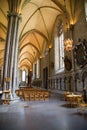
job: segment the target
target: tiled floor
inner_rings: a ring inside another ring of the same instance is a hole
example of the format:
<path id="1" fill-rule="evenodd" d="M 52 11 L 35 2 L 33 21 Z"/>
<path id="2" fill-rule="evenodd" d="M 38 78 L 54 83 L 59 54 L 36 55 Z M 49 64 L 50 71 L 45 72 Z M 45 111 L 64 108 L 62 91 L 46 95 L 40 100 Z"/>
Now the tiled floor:
<path id="1" fill-rule="evenodd" d="M 0 130 L 87 130 L 87 114 L 80 114 L 77 112 L 77 108 L 68 108 L 67 109 L 66 102 L 61 99 L 57 96 L 53 96 L 53 94 L 51 98 L 49 101 L 34 101 L 26 102 L 17 100 L 9 105 L 0 105 Z"/>

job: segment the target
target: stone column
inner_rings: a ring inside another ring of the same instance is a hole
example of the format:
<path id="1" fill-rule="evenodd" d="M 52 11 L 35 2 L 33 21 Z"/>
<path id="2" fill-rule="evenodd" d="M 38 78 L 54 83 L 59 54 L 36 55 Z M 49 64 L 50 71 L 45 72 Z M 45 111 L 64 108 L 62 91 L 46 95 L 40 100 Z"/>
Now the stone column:
<path id="1" fill-rule="evenodd" d="M 42 56 L 40 59 L 40 79 L 41 77 L 41 66 L 42 66 L 41 62 Z"/>
<path id="2" fill-rule="evenodd" d="M 20 69 L 18 69 L 18 74 L 19 78 L 18 76 L 19 82 L 19 86 L 22 81 L 22 70 Z"/>
<path id="3" fill-rule="evenodd" d="M 11 33 L 12 23 L 12 19 L 14 18 L 10 17 L 9 16 L 8 22 L 8 26 L 7 35 L 5 49 L 4 62 L 3 72 L 3 76 L 2 83 L 3 90 L 6 89 L 6 84 L 5 79 L 7 76 L 8 60 L 9 56 L 9 51 L 11 38 Z"/>
<path id="4" fill-rule="evenodd" d="M 74 53 L 74 49 L 73 51 L 75 41 L 74 40 L 74 25 L 70 25 L 70 27 L 71 39 L 73 39 L 72 47 L 73 47 L 71 52 L 72 62 L 72 70 L 75 71 L 75 62 Z"/>
<path id="5" fill-rule="evenodd" d="M 33 64 L 33 81 L 35 78 L 35 64 Z"/>
<path id="6" fill-rule="evenodd" d="M 2 84 L 3 72 L 3 65 L 1 68 L 1 88 L 0 88 L 2 91 Z"/>
<path id="7" fill-rule="evenodd" d="M 8 28 L 7 33 L 6 44 L 5 49 L 4 62 L 3 77 L 2 84 L 3 90 L 8 89 L 10 89 L 11 93 L 12 91 L 12 84 L 14 87 L 14 82 L 17 82 L 13 79 L 15 79 L 16 72 L 15 74 L 17 67 L 16 69 L 17 65 L 17 58 L 18 50 L 17 52 L 18 48 L 18 30 L 19 24 L 20 14 L 19 14 L 15 12 L 8 12 Z M 9 78 L 9 82 L 7 84 L 6 81 L 7 76 Z M 14 78 L 13 76 L 14 74 Z"/>
<path id="8" fill-rule="evenodd" d="M 22 83 L 22 70 L 20 70 L 20 77 Z"/>
<path id="9" fill-rule="evenodd" d="M 12 83 L 13 93 L 15 90 L 15 88 L 19 87 L 16 85 L 18 85 L 17 81 L 18 83 L 17 79 L 18 71 L 18 40 L 19 42 L 18 32 L 19 22 L 20 16 L 16 16 L 16 20 L 17 18 L 16 22 L 18 22 L 14 24 L 16 24 L 16 33 L 15 40 L 15 44 L 14 51 L 15 49 L 14 54 L 13 67 L 13 85 Z"/>
<path id="10" fill-rule="evenodd" d="M 27 84 L 27 86 L 29 86 L 30 80 L 30 74 L 28 69 L 27 81 L 28 79 Z"/>
<path id="11" fill-rule="evenodd" d="M 1 67 L 0 69 L 0 91 L 1 89 Z"/>
<path id="12" fill-rule="evenodd" d="M 50 76 L 50 47 L 49 49 L 49 78 Z"/>
<path id="13" fill-rule="evenodd" d="M 57 91 L 58 89 L 58 77 L 57 79 Z"/>
<path id="14" fill-rule="evenodd" d="M 30 87 L 32 87 L 32 71 L 30 71 Z"/>

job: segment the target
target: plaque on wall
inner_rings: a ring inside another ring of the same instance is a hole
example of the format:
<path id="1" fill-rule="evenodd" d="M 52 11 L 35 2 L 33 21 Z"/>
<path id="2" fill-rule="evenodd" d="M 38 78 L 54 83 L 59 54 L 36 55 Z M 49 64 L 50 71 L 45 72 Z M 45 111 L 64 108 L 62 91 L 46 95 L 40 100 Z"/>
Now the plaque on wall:
<path id="1" fill-rule="evenodd" d="M 86 54 L 85 47 L 83 43 L 79 43 L 81 44 L 76 45 L 74 49 L 75 60 L 78 66 L 80 67 L 84 67 L 87 63 L 87 59 Z"/>
<path id="2" fill-rule="evenodd" d="M 83 40 L 83 46 L 84 46 L 84 49 L 86 53 L 87 53 L 87 42 L 86 39 Z M 86 55 L 87 55 L 87 54 Z"/>
<path id="3" fill-rule="evenodd" d="M 70 71 L 72 68 L 72 64 L 70 60 L 66 55 L 65 57 L 64 62 L 66 70 Z"/>
<path id="4" fill-rule="evenodd" d="M 54 64 L 55 63 L 51 62 L 51 68 L 54 68 Z"/>

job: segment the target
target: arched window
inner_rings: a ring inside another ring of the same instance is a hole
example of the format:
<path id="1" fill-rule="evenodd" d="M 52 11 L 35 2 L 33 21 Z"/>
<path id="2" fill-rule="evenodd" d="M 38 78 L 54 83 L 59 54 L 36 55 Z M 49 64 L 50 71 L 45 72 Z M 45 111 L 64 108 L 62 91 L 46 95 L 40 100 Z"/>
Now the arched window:
<path id="1" fill-rule="evenodd" d="M 38 58 L 36 68 L 36 78 L 40 78 L 40 60 Z"/>
<path id="2" fill-rule="evenodd" d="M 26 80 L 26 71 L 24 69 L 22 72 L 22 81 L 25 82 Z"/>
<path id="3" fill-rule="evenodd" d="M 56 34 L 56 35 L 54 39 L 54 45 L 55 59 L 55 71 L 56 73 L 60 72 L 64 70 L 64 58 L 63 60 L 64 56 L 64 36 L 62 31 L 60 29 L 59 35 Z"/>
<path id="4" fill-rule="evenodd" d="M 86 20 L 87 22 L 87 0 L 84 0 L 85 10 L 85 14 Z"/>

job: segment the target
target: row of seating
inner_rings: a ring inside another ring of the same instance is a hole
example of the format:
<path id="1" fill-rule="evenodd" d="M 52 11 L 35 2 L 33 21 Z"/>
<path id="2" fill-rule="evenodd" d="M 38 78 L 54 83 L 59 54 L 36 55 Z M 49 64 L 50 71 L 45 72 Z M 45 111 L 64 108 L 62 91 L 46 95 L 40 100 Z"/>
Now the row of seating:
<path id="1" fill-rule="evenodd" d="M 17 96 L 18 96 L 26 101 L 27 100 L 44 100 L 49 99 L 50 95 L 50 92 L 49 91 L 36 89 L 31 88 L 31 89 L 26 90 L 24 89 L 20 89 L 15 91 Z"/>
<path id="2" fill-rule="evenodd" d="M 26 90 L 31 90 L 36 88 L 25 86 L 20 86 L 19 89 Z"/>

